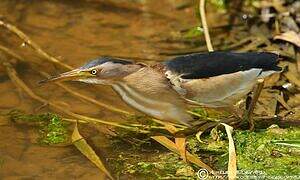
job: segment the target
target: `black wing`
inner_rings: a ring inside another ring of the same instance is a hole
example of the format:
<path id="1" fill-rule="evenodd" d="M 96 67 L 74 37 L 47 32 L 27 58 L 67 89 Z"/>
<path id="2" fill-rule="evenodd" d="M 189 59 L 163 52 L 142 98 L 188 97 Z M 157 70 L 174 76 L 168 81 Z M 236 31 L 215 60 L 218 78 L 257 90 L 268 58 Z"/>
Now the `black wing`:
<path id="1" fill-rule="evenodd" d="M 210 53 L 197 54 L 193 54 L 182 56 L 177 57 L 173 59 L 169 60 L 164 63 L 168 70 L 178 74 L 183 74 L 181 78 L 189 79 L 206 78 L 220 75 L 225 74 L 233 73 L 239 71 L 243 71 L 248 70 L 252 68 L 259 68 L 265 71 L 271 70 L 280 72 L 281 68 L 277 66 L 278 60 L 278 55 L 273 53 L 265 52 L 247 52 L 243 53 L 225 52 L 208 52 Z"/>

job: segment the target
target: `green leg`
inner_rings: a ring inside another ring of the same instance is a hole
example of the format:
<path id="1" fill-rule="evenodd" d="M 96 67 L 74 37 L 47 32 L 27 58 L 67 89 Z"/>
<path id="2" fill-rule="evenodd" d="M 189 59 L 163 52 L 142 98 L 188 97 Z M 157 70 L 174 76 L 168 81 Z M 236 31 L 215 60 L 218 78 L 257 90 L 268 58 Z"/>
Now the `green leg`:
<path id="1" fill-rule="evenodd" d="M 249 122 L 249 128 L 252 132 L 254 129 L 253 112 L 256 104 L 257 102 L 264 85 L 264 81 L 263 79 L 259 79 L 257 84 L 253 92 L 254 92 L 253 96 L 248 109 L 246 111 L 246 113 L 245 113 L 243 118 Z"/>

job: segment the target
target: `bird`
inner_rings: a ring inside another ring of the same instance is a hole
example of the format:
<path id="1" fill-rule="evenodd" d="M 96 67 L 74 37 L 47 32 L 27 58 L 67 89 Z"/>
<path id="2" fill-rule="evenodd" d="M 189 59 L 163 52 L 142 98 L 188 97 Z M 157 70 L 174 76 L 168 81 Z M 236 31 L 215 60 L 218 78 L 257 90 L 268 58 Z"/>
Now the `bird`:
<path id="1" fill-rule="evenodd" d="M 192 127 L 194 119 L 186 110 L 189 104 L 196 104 L 200 106 L 215 108 L 224 108 L 233 106 L 251 92 L 259 79 L 263 79 L 272 74 L 281 72 L 282 68 L 278 66 L 279 55 L 271 52 L 244 52 L 216 51 L 215 52 L 199 53 L 190 54 L 179 56 L 149 65 L 131 60 L 107 56 L 100 57 L 91 61 L 80 67 L 70 71 L 54 76 L 42 81 L 42 83 L 60 81 L 77 81 L 92 84 L 111 86 L 112 88 L 126 104 L 139 111 L 151 117 L 164 121 L 182 124 L 188 127 Z"/>

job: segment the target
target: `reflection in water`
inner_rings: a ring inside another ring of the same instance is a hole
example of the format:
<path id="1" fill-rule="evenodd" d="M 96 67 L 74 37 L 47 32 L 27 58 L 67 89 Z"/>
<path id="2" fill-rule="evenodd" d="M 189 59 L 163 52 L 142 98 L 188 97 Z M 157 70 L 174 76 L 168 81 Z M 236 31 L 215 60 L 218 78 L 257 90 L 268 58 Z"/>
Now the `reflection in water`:
<path id="1" fill-rule="evenodd" d="M 1 0 L 0 5 L 0 11 L 3 18 L 19 27 L 45 50 L 51 54 L 61 59 L 66 63 L 76 67 L 81 65 L 89 59 L 104 55 L 135 58 L 139 60 L 154 61 L 167 58 L 158 54 L 164 49 L 181 48 L 188 46 L 180 42 L 171 44 L 165 40 L 180 30 L 187 28 L 196 23 L 193 13 L 193 7 L 177 10 L 172 2 L 167 0 L 147 1 L 120 1 L 82 1 L 23 1 Z M 33 127 L 8 123 L 0 123 L 0 179 L 13 178 L 52 178 L 61 179 L 65 177 L 71 178 L 94 179 L 100 176 L 99 171 L 89 162 L 73 147 L 42 147 L 36 144 L 36 133 Z M 103 118 L 121 120 L 122 118 L 112 113 L 88 103 L 75 99 L 54 85 L 40 86 L 36 83 L 43 78 L 34 72 L 26 65 L 18 65 L 18 71 L 23 80 L 38 94 L 50 100 L 58 103 L 62 106 L 75 112 Z M 47 106 L 40 109 L 41 104 L 37 103 L 18 91 L 9 80 L 0 67 L 0 111 L 6 112 L 12 109 L 21 109 L 27 112 L 48 112 Z M 23 46 L 20 40 L 1 29 L 0 34 L 1 44 L 10 47 L 31 61 L 39 62 L 44 71 L 54 74 L 62 71 L 37 57 L 27 46 Z M 105 87 L 97 87 L 73 83 L 74 87 L 81 93 L 100 100 L 105 103 L 114 105 L 124 109 L 129 108 L 122 103 L 110 89 Z M 94 128 L 88 135 L 100 133 Z"/>

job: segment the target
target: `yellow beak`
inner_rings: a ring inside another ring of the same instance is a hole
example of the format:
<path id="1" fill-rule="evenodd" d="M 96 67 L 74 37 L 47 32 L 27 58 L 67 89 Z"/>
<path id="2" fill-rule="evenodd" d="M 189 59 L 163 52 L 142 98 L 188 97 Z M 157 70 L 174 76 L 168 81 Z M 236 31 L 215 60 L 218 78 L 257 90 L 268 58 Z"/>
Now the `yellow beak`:
<path id="1" fill-rule="evenodd" d="M 77 69 L 74 69 L 74 70 L 63 73 L 56 76 L 53 76 L 47 79 L 40 81 L 39 84 L 43 84 L 46 83 L 51 82 L 66 81 L 77 80 L 81 78 L 93 76 L 94 75 L 92 75 L 88 72 Z"/>

